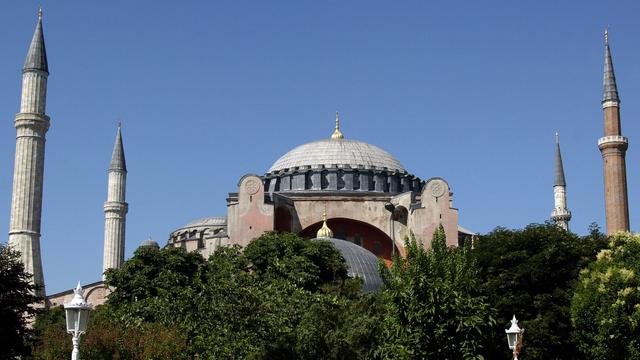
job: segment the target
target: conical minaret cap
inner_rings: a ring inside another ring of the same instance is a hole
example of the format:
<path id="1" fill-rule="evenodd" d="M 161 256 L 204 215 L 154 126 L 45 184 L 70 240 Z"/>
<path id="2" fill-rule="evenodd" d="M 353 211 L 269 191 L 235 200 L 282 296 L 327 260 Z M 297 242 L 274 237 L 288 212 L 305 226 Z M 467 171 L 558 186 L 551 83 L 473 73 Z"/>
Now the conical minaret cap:
<path id="1" fill-rule="evenodd" d="M 617 87 L 614 71 L 611 52 L 608 39 L 608 31 L 609 30 L 605 29 L 605 52 L 604 67 L 603 90 L 603 95 L 602 102 L 604 103 L 609 101 L 620 102 Z"/>
<path id="2" fill-rule="evenodd" d="M 109 170 L 118 170 L 126 172 L 127 171 L 122 138 L 121 131 L 121 127 L 119 124 L 117 131 L 117 133 L 111 161 L 110 165 Z"/>
<path id="3" fill-rule="evenodd" d="M 34 70 L 38 70 L 46 72 L 49 72 L 44 38 L 42 22 L 42 10 L 39 8 L 38 17 L 38 21 L 28 52 L 23 69 L 23 71 Z"/>
<path id="4" fill-rule="evenodd" d="M 561 154 L 559 140 L 559 136 L 556 132 L 556 150 L 555 169 L 555 173 L 554 186 L 566 186 L 565 178 Z"/>

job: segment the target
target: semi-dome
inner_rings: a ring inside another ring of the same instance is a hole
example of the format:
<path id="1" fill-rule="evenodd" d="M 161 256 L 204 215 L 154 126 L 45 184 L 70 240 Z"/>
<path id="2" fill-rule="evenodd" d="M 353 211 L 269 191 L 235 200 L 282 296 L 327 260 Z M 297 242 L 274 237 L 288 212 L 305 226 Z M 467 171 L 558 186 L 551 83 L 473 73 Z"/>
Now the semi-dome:
<path id="1" fill-rule="evenodd" d="M 183 228 L 195 227 L 206 226 L 222 226 L 226 225 L 227 221 L 226 217 L 220 216 L 215 216 L 211 217 L 207 217 L 194 220 L 185 225 Z"/>
<path id="2" fill-rule="evenodd" d="M 363 283 L 363 292 L 368 293 L 376 291 L 381 287 L 383 283 L 378 271 L 379 260 L 372 252 L 354 243 L 344 240 L 332 238 L 317 238 L 312 241 L 327 241 L 332 243 L 335 248 L 339 251 L 345 260 L 348 268 L 348 275 L 351 277 L 357 277 L 362 279 Z"/>
<path id="3" fill-rule="evenodd" d="M 198 219 L 191 221 L 185 225 L 173 231 L 169 236 L 169 243 L 173 243 L 183 241 L 188 241 L 196 239 L 203 239 L 228 237 L 227 234 L 227 218 L 222 216 L 213 216 Z"/>
<path id="4" fill-rule="evenodd" d="M 353 168 L 377 169 L 393 171 L 406 172 L 402 164 L 394 157 L 384 150 L 376 146 L 360 141 L 348 139 L 323 139 L 301 145 L 293 149 L 282 156 L 273 164 L 269 170 L 271 172 L 308 166 L 312 167 L 349 166 Z"/>

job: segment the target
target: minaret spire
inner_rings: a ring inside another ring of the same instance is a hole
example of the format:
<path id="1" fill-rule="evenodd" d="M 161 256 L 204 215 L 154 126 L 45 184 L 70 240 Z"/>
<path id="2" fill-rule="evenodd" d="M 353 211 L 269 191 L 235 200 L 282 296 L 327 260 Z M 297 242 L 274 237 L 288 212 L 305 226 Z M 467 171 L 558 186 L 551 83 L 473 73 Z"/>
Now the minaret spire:
<path id="1" fill-rule="evenodd" d="M 123 145 L 121 131 L 121 122 L 118 125 L 115 143 L 114 148 L 112 153 L 112 157 L 109 169 L 112 170 L 121 170 L 125 172 L 127 171 Z"/>
<path id="2" fill-rule="evenodd" d="M 598 140 L 598 146 L 601 152 L 604 162 L 605 207 L 607 228 L 607 233 L 612 234 L 619 231 L 629 231 L 629 216 L 627 190 L 626 167 L 625 157 L 628 146 L 628 139 L 622 136 L 620 117 L 620 101 L 615 76 L 609 40 L 608 30 L 605 28 L 605 50 L 602 106 L 604 114 L 604 136 Z"/>
<path id="3" fill-rule="evenodd" d="M 566 186 L 565 178 L 562 160 L 559 139 L 559 135 L 556 131 L 556 150 L 555 173 L 555 177 L 554 186 Z"/>
<path id="4" fill-rule="evenodd" d="M 121 125 L 119 124 L 117 130 L 115 142 L 111 160 L 108 172 L 108 189 L 107 200 L 104 204 L 105 222 L 103 264 L 103 274 L 107 269 L 120 267 L 124 261 L 125 239 L 126 217 L 128 210 L 128 205 L 125 200 L 126 192 L 126 181 L 127 171 L 122 138 Z"/>
<path id="5" fill-rule="evenodd" d="M 33 275 L 32 281 L 36 286 L 35 295 L 42 298 L 45 293 L 40 247 L 44 165 L 46 134 L 50 124 L 50 118 L 45 114 L 47 85 L 49 72 L 44 39 L 42 21 L 42 14 L 40 9 L 36 28 L 27 55 L 22 72 L 22 93 L 20 107 L 20 111 L 16 116 L 14 125 L 17 130 L 10 226 L 8 244 L 21 253 L 21 260 L 24 264 L 25 271 Z"/>
<path id="6" fill-rule="evenodd" d="M 344 136 L 340 130 L 340 125 L 339 123 L 340 121 L 338 112 L 336 112 L 335 121 L 335 129 L 331 137 L 331 139 L 342 139 L 345 137 Z"/>
<path id="7" fill-rule="evenodd" d="M 554 209 L 551 214 L 551 219 L 560 227 L 567 231 L 569 230 L 569 222 L 571 218 L 571 212 L 568 210 L 567 205 L 566 184 L 559 142 L 559 135 L 556 131 L 556 151 L 555 166 L 554 191 Z"/>
<path id="8" fill-rule="evenodd" d="M 609 102 L 613 102 L 619 104 L 620 102 L 616 81 L 614 71 L 611 52 L 609 42 L 608 29 L 605 29 L 605 53 L 604 66 L 603 89 L 603 94 L 602 103 L 604 104 Z"/>
<path id="9" fill-rule="evenodd" d="M 49 72 L 43 31 L 42 20 L 42 11 L 41 7 L 38 11 L 38 20 L 34 34 L 29 48 L 23 69 L 23 71 L 34 70 L 43 71 L 47 73 Z"/>

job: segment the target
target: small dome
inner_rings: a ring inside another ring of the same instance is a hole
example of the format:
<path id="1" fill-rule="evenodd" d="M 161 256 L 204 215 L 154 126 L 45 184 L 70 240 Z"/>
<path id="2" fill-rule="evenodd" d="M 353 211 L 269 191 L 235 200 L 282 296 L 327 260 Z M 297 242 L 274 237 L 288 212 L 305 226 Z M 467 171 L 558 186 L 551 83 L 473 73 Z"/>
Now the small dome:
<path id="1" fill-rule="evenodd" d="M 363 279 L 363 292 L 368 293 L 376 291 L 381 287 L 383 283 L 378 271 L 379 260 L 372 252 L 354 243 L 344 240 L 332 238 L 318 238 L 311 241 L 327 241 L 331 242 L 344 258 L 348 268 L 348 275 L 352 277 L 357 277 Z"/>
<path id="2" fill-rule="evenodd" d="M 336 139 L 324 139 L 304 144 L 297 147 L 280 157 L 271 167 L 268 172 L 274 172 L 282 170 L 308 166 L 313 167 L 319 167 L 323 166 L 328 167 L 334 165 L 356 168 L 362 167 L 366 169 L 385 169 L 392 171 L 407 172 L 398 160 L 386 151 L 376 146 L 356 140 L 335 138 Z"/>
<path id="3" fill-rule="evenodd" d="M 157 249 L 161 249 L 160 248 L 159 244 L 155 241 L 152 239 L 151 238 L 144 240 L 140 245 L 140 247 L 152 247 Z"/>

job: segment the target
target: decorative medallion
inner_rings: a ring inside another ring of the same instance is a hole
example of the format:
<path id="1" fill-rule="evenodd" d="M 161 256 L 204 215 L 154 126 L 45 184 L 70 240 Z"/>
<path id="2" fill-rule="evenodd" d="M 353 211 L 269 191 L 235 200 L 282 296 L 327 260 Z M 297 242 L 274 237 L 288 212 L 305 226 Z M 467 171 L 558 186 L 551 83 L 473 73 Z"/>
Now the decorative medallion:
<path id="1" fill-rule="evenodd" d="M 429 187 L 433 196 L 437 198 L 443 196 L 445 192 L 446 187 L 442 180 L 435 180 L 430 182 Z"/>
<path id="2" fill-rule="evenodd" d="M 256 194 L 258 191 L 260 187 L 260 185 L 256 179 L 250 179 L 245 182 L 244 187 L 246 192 L 250 195 Z"/>

